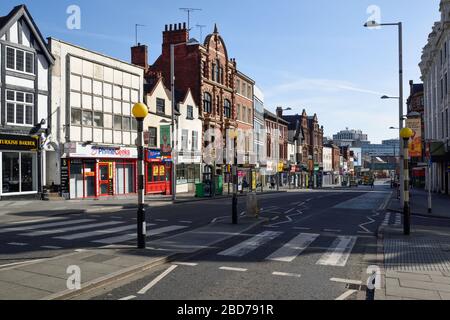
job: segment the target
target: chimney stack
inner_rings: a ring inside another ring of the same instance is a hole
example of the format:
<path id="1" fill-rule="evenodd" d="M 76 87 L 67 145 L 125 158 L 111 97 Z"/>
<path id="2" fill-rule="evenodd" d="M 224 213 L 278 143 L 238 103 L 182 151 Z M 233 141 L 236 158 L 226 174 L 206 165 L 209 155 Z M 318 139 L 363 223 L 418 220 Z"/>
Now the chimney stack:
<path id="1" fill-rule="evenodd" d="M 277 107 L 276 112 L 276 114 L 278 118 L 282 118 L 283 116 L 283 108 L 281 107 Z"/>
<path id="2" fill-rule="evenodd" d="M 149 67 L 148 62 L 148 46 L 146 45 L 142 45 L 139 43 L 138 45 L 131 48 L 131 63 L 135 65 L 143 67 L 143 68 L 147 71 Z"/>

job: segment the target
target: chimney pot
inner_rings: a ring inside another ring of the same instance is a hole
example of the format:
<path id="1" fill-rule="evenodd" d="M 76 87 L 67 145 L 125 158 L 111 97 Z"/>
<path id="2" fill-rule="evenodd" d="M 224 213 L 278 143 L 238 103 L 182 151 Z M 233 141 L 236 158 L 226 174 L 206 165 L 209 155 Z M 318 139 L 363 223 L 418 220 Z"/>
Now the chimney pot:
<path id="1" fill-rule="evenodd" d="M 186 22 L 184 22 L 183 25 L 183 29 L 186 29 Z"/>
<path id="2" fill-rule="evenodd" d="M 165 31 L 168 31 L 168 25 L 166 23 L 165 27 Z"/>
<path id="3" fill-rule="evenodd" d="M 170 29 L 168 30 L 172 31 L 173 29 L 172 30 L 173 26 L 174 25 L 170 24 Z"/>
<path id="4" fill-rule="evenodd" d="M 178 29 L 181 30 L 182 29 L 182 25 L 180 22 L 178 25 Z"/>

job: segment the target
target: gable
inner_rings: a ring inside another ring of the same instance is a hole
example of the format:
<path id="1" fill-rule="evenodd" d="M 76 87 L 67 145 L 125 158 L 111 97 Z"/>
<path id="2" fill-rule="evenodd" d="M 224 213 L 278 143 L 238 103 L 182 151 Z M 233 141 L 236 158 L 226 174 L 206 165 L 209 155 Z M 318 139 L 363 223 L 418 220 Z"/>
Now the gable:
<path id="1" fill-rule="evenodd" d="M 37 52 L 44 55 L 48 63 L 53 64 L 54 62 L 54 58 L 49 51 L 45 41 L 28 11 L 25 5 L 15 7 L 7 16 L 0 18 L 0 39 L 22 46 L 35 48 Z"/>

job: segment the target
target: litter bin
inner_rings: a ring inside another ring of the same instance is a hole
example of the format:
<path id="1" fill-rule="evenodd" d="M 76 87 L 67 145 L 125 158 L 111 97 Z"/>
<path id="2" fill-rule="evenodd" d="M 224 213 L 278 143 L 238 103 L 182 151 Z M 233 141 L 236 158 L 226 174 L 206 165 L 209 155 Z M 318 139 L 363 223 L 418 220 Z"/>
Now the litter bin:
<path id="1" fill-rule="evenodd" d="M 198 183 L 194 186 L 196 187 L 195 196 L 198 198 L 203 198 L 204 196 L 204 187 L 203 183 Z"/>

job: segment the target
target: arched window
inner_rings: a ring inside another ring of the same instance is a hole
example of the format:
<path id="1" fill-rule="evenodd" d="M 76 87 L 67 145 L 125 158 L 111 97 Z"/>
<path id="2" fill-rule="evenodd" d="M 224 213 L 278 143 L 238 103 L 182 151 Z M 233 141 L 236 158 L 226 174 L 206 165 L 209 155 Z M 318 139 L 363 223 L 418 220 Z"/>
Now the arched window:
<path id="1" fill-rule="evenodd" d="M 205 114 L 206 113 L 212 113 L 212 99 L 211 95 L 207 92 L 205 92 L 204 95 L 203 106 Z"/>
<path id="2" fill-rule="evenodd" d="M 225 100 L 224 105 L 224 116 L 227 118 L 231 118 L 231 104 L 229 100 Z"/>

